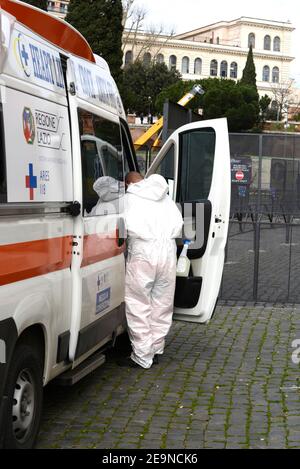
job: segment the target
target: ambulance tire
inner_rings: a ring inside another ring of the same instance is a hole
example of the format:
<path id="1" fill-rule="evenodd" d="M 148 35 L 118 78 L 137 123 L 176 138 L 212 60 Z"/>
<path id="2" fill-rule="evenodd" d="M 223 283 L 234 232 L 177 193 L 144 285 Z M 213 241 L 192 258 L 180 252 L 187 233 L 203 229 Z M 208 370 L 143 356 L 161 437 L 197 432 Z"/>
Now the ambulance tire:
<path id="1" fill-rule="evenodd" d="M 6 395 L 8 396 L 7 419 L 6 434 L 4 440 L 4 448 L 11 449 L 29 449 L 34 447 L 39 430 L 41 420 L 43 401 L 43 372 L 38 351 L 26 344 L 19 344 L 16 348 L 11 361 L 11 365 L 8 374 L 8 379 L 6 385 Z"/>

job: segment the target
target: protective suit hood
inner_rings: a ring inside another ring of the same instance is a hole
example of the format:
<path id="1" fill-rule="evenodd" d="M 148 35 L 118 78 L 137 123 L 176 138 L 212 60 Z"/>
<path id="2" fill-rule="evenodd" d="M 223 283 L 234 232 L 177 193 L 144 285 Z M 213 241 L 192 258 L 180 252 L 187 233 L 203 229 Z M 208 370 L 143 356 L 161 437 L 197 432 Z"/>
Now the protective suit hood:
<path id="1" fill-rule="evenodd" d="M 128 187 L 128 193 L 133 194 L 144 199 L 155 201 L 159 201 L 165 198 L 168 193 L 169 188 L 167 183 L 165 179 L 160 175 L 154 174 L 138 183 L 132 184 Z"/>
<path id="2" fill-rule="evenodd" d="M 122 195 L 123 195 L 120 190 L 120 185 L 119 181 L 109 176 L 102 176 L 96 180 L 93 186 L 94 191 L 96 192 L 99 197 L 99 200 L 103 202 L 109 202 L 113 200 L 117 199 Z"/>

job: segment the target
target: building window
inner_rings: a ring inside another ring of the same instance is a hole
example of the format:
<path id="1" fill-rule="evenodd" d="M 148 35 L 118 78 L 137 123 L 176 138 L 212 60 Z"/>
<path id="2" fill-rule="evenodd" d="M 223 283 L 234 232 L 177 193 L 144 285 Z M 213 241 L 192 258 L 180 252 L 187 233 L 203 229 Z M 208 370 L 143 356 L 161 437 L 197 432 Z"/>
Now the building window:
<path id="1" fill-rule="evenodd" d="M 148 52 L 146 52 L 143 57 L 143 62 L 144 66 L 149 67 L 151 63 L 151 58 L 152 58 L 150 53 Z"/>
<path id="2" fill-rule="evenodd" d="M 274 67 L 272 71 L 272 82 L 275 83 L 279 83 L 279 69 L 278 67 Z"/>
<path id="3" fill-rule="evenodd" d="M 194 64 L 194 74 L 199 75 L 203 74 L 202 73 L 202 62 L 201 58 L 196 58 Z"/>
<path id="4" fill-rule="evenodd" d="M 273 50 L 277 52 L 280 52 L 281 48 L 281 41 L 279 37 L 277 35 L 274 39 L 273 44 Z"/>
<path id="5" fill-rule="evenodd" d="M 223 78 L 227 78 L 228 74 L 228 65 L 226 61 L 222 61 L 220 67 L 220 76 Z"/>
<path id="6" fill-rule="evenodd" d="M 159 64 L 163 64 L 164 62 L 164 55 L 162 54 L 158 54 L 156 58 L 156 62 Z"/>
<path id="7" fill-rule="evenodd" d="M 230 68 L 230 78 L 237 79 L 238 73 L 238 66 L 236 62 L 232 62 Z"/>
<path id="8" fill-rule="evenodd" d="M 183 57 L 182 62 L 182 74 L 189 74 L 189 58 L 187 57 Z"/>
<path id="9" fill-rule="evenodd" d="M 262 78 L 264 82 L 269 82 L 270 80 L 270 70 L 269 66 L 264 66 L 263 69 L 263 76 Z"/>
<path id="10" fill-rule="evenodd" d="M 217 76 L 218 72 L 218 64 L 217 60 L 212 60 L 210 64 L 210 76 Z"/>
<path id="11" fill-rule="evenodd" d="M 128 50 L 125 55 L 125 66 L 126 66 L 130 64 L 132 64 L 133 60 L 133 54 L 131 50 Z"/>
<path id="12" fill-rule="evenodd" d="M 172 70 L 176 70 L 177 66 L 177 57 L 175 55 L 171 55 L 169 59 L 169 69 Z"/>
<path id="13" fill-rule="evenodd" d="M 250 33 L 248 37 L 248 47 L 252 46 L 252 48 L 255 48 L 255 35 L 254 33 Z"/>
<path id="14" fill-rule="evenodd" d="M 264 50 L 271 50 L 271 37 L 268 35 L 266 35 L 264 39 Z"/>

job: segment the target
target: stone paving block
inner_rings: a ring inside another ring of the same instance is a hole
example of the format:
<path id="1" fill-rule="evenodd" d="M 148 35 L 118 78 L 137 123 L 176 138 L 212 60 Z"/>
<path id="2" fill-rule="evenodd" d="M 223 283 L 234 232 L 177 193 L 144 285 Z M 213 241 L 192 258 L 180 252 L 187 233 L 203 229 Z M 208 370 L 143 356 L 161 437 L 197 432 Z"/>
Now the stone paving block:
<path id="1" fill-rule="evenodd" d="M 108 353 L 108 360 L 105 365 L 73 387 L 64 389 L 51 385 L 46 388 L 42 428 L 37 444 L 37 448 L 82 448 L 87 447 L 132 449 L 142 447 L 153 449 L 162 447 L 171 449 L 190 448 L 300 448 L 299 412 L 299 367 L 292 363 L 292 341 L 300 337 L 300 310 L 293 306 L 282 307 L 249 304 L 239 305 L 232 301 L 218 307 L 214 318 L 209 325 L 203 325 L 175 322 L 168 337 L 164 356 L 160 364 L 147 371 L 118 369 L 116 352 Z"/>

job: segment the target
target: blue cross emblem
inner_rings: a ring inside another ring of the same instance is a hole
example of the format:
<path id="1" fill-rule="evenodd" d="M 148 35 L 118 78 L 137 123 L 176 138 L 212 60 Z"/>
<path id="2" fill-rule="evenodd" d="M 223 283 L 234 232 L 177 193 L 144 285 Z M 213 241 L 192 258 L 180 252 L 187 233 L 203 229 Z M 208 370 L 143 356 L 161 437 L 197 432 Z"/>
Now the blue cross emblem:
<path id="1" fill-rule="evenodd" d="M 29 56 L 25 48 L 25 46 L 23 43 L 22 48 L 21 55 L 25 63 L 26 68 L 28 66 Z"/>
<path id="2" fill-rule="evenodd" d="M 37 177 L 33 175 L 33 164 L 29 164 L 29 174 L 30 175 L 26 176 L 26 188 L 29 189 L 30 193 L 30 200 L 34 200 L 34 189 L 37 189 Z"/>

